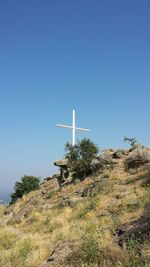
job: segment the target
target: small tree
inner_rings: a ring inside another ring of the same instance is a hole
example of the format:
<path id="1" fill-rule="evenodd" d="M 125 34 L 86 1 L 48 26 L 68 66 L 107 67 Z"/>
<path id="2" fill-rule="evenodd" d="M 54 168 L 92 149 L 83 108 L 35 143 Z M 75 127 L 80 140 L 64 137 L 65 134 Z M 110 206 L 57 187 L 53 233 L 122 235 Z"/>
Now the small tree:
<path id="1" fill-rule="evenodd" d="M 132 138 L 124 137 L 124 142 L 128 143 L 129 145 L 130 143 L 130 151 L 134 151 L 133 150 L 142 146 L 143 145 L 139 144 L 135 138 Z"/>
<path id="2" fill-rule="evenodd" d="M 74 146 L 70 145 L 72 144 L 67 143 L 65 149 L 67 153 L 66 152 L 65 158 L 68 159 L 69 163 L 69 166 L 74 175 L 75 178 L 83 178 L 88 175 L 90 174 L 90 165 L 93 159 L 94 159 L 97 157 L 99 149 L 97 145 L 95 144 L 89 139 L 84 138 L 83 140 L 76 142 L 78 143 Z"/>
<path id="3" fill-rule="evenodd" d="M 14 190 L 15 192 L 11 194 L 11 200 L 10 204 L 11 204 L 15 203 L 17 199 L 21 198 L 23 195 L 28 193 L 39 188 L 40 179 L 36 177 L 32 176 L 24 176 L 21 178 L 21 182 L 16 182 L 15 185 Z"/>
<path id="4" fill-rule="evenodd" d="M 129 138 L 125 136 L 124 138 L 124 142 L 126 142 L 130 144 L 131 146 L 131 147 L 135 145 L 136 143 L 137 145 L 137 140 L 134 138 Z"/>

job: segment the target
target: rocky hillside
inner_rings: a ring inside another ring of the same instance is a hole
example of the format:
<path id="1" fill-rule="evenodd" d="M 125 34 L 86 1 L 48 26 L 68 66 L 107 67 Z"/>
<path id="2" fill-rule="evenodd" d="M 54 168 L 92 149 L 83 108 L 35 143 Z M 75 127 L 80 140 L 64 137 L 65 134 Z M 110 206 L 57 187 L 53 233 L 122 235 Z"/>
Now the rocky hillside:
<path id="1" fill-rule="evenodd" d="M 0 267 L 40 267 L 79 266 L 94 266 L 135 267 L 150 266 L 150 166 L 150 150 L 147 148 L 138 148 L 133 151 L 115 150 L 105 150 L 102 156 L 103 164 L 95 174 L 87 177 L 82 181 L 76 179 L 75 183 L 67 182 L 62 186 L 58 183 L 58 176 L 48 178 L 42 182 L 39 190 L 30 193 L 24 196 L 13 205 L 6 207 L 1 206 L 0 213 L 1 217 L 0 222 Z"/>

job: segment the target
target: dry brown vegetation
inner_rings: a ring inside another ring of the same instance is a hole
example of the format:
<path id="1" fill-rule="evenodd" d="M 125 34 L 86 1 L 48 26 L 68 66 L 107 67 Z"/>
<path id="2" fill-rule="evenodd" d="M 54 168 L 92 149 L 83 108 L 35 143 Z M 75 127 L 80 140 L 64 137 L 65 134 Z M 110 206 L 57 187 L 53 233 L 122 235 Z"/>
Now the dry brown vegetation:
<path id="1" fill-rule="evenodd" d="M 60 191 L 53 186 L 52 181 L 47 181 L 41 185 L 40 189 L 25 196 L 10 207 L 0 207 L 0 248 L 1 252 L 0 257 L 0 267 L 9 267 L 72 266 L 99 266 L 134 267 L 150 266 L 150 243 L 148 238 L 139 245 L 138 240 L 133 238 L 128 241 L 124 246 L 119 246 L 114 231 L 124 224 L 137 220 L 143 215 L 145 204 L 150 201 L 150 192 L 149 183 L 150 173 L 147 166 L 129 170 L 125 170 L 124 163 L 127 156 L 123 154 L 121 158 L 115 159 L 115 163 L 112 168 L 107 168 L 103 172 L 94 177 L 89 177 L 82 182 L 64 187 Z M 54 261 L 45 262 L 51 254 Z"/>

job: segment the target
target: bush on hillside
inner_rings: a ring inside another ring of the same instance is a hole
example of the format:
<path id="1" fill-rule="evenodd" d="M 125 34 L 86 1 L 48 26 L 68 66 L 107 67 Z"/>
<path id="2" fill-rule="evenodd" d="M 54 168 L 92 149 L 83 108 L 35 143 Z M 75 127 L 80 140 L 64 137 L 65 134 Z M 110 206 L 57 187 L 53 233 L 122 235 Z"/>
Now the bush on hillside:
<path id="1" fill-rule="evenodd" d="M 72 173 L 74 173 L 74 177 L 77 178 L 81 179 L 85 177 L 91 173 L 91 164 L 94 159 L 98 156 L 99 149 L 97 145 L 95 144 L 89 139 L 84 138 L 83 140 L 76 142 L 78 143 L 74 146 L 70 145 L 72 144 L 67 143 L 65 149 L 67 153 L 66 152 L 65 158 L 68 159 L 69 165 L 69 167 Z"/>
<path id="2" fill-rule="evenodd" d="M 104 237 L 100 233 L 100 229 L 95 225 L 97 224 L 89 224 L 83 232 L 82 238 L 76 245 L 70 254 L 67 258 L 69 266 L 93 266 L 97 267 L 112 266 L 116 267 L 117 266 L 121 266 L 120 264 L 123 258 L 123 255 L 121 249 L 113 244 L 113 243 L 108 244 L 107 241 L 103 240 Z"/>
<path id="3" fill-rule="evenodd" d="M 137 140 L 134 138 L 130 138 L 125 136 L 124 138 L 124 142 L 126 142 L 130 144 L 132 146 L 137 143 Z"/>
<path id="4" fill-rule="evenodd" d="M 21 182 L 16 182 L 15 185 L 14 190 L 15 192 L 11 194 L 11 200 L 10 204 L 12 204 L 16 202 L 17 200 L 18 199 L 22 197 L 23 195 L 28 193 L 39 188 L 40 179 L 36 177 L 32 176 L 24 176 L 21 178 Z"/>
<path id="5" fill-rule="evenodd" d="M 124 138 L 124 142 L 128 143 L 130 146 L 129 152 L 130 150 L 130 152 L 138 148 L 143 147 L 140 143 L 139 144 L 135 138 L 129 138 L 125 136 Z"/>

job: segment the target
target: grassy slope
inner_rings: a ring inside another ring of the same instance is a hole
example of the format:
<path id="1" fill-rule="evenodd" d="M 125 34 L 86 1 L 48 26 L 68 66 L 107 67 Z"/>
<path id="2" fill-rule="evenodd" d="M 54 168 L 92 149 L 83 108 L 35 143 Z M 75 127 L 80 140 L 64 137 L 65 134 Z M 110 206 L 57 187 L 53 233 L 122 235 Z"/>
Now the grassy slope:
<path id="1" fill-rule="evenodd" d="M 137 219 L 142 215 L 145 203 L 150 200 L 149 191 L 149 187 L 143 187 L 142 185 L 147 175 L 143 168 L 131 173 L 126 172 L 123 167 L 123 159 L 120 159 L 112 170 L 106 170 L 101 174 L 94 178 L 90 177 L 78 184 L 65 187 L 60 191 L 56 190 L 54 184 L 50 181 L 45 182 L 38 191 L 32 192 L 25 196 L 14 205 L 8 208 L 0 207 L 0 214 L 1 218 L 0 223 L 0 267 L 19 267 L 23 266 L 30 267 L 38 267 L 46 260 L 56 246 L 60 243 L 66 241 L 76 244 L 69 266 L 74 262 L 72 266 L 87 266 L 82 263 L 86 262 L 90 264 L 91 259 L 91 255 L 95 255 L 92 261 L 92 266 L 142 266 L 140 260 L 137 255 L 135 247 L 131 244 L 132 249 L 121 249 L 115 241 L 113 236 L 114 230 L 124 223 Z M 93 183 L 94 179 L 97 181 L 103 177 L 108 177 L 108 182 L 104 183 L 99 194 L 92 197 L 81 197 L 77 195 L 77 191 L 88 187 Z M 150 266 L 150 254 L 149 243 L 147 242 L 142 245 L 141 253 L 146 266 Z M 67 205 L 62 208 L 62 199 L 70 199 L 71 206 Z M 56 266 L 67 266 L 66 262 L 59 265 L 59 259 Z M 98 265 L 97 257 L 101 259 L 102 265 Z M 80 260 L 80 265 L 74 264 Z M 97 250 L 99 254 L 94 254 Z M 3 215 L 5 210 L 7 214 Z"/>

